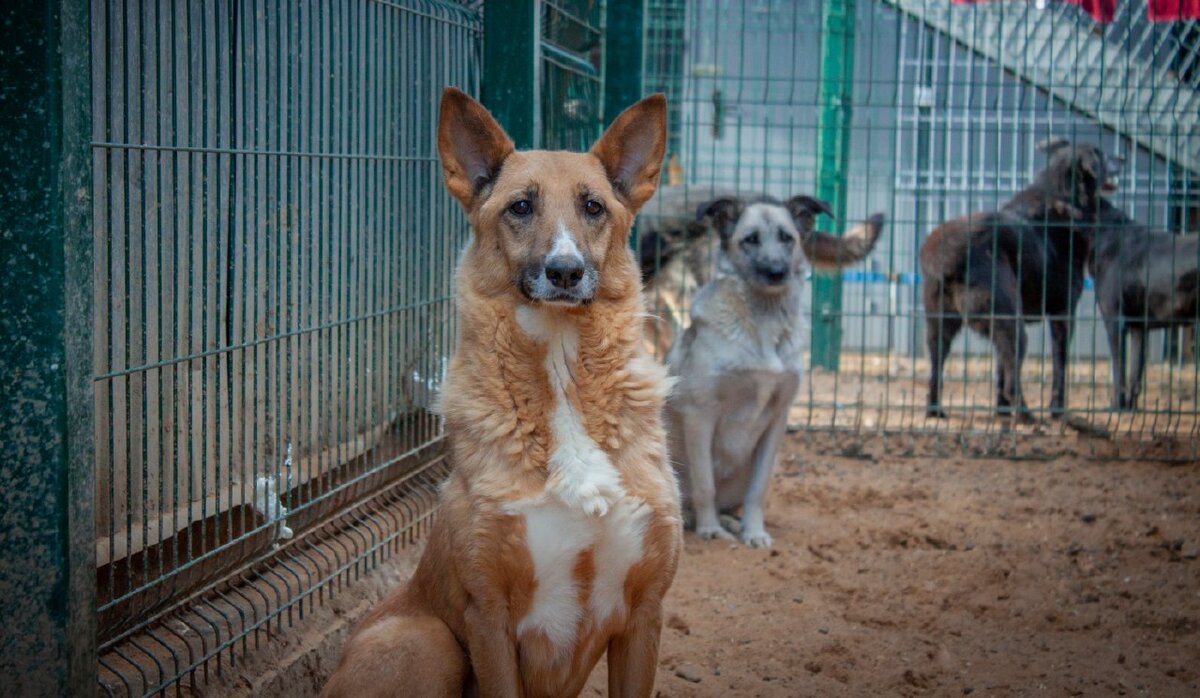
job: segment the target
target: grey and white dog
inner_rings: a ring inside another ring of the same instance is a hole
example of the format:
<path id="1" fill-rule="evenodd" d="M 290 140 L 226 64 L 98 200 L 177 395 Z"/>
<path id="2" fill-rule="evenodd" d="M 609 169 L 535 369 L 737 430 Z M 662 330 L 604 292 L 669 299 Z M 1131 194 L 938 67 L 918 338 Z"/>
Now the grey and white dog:
<path id="1" fill-rule="evenodd" d="M 763 508 L 769 477 L 787 426 L 787 415 L 800 384 L 805 341 L 801 307 L 805 263 L 832 268 L 862 260 L 872 249 L 883 226 L 883 214 L 876 214 L 841 237 L 815 232 L 813 226 L 817 214 L 830 212 L 828 204 L 802 195 L 783 202 L 764 197 L 752 200 L 720 198 L 701 208 L 699 218 L 709 217 L 721 240 L 716 276 L 697 292 L 691 310 L 691 325 L 673 342 L 667 359 L 671 373 L 680 379 L 667 405 L 667 422 L 687 514 L 702 538 L 731 538 L 736 531 L 750 547 L 769 547 L 772 539 L 765 529 Z"/>

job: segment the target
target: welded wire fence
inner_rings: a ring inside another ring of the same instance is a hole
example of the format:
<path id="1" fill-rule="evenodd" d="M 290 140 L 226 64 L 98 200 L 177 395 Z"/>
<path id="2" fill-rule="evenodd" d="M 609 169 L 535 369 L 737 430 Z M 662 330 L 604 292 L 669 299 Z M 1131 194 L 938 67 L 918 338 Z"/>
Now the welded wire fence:
<path id="1" fill-rule="evenodd" d="M 829 190 L 845 194 L 846 215 L 825 229 L 844 230 L 877 210 L 889 219 L 880 242 L 870 258 L 833 276 L 814 274 L 805 314 L 811 318 L 811 370 L 792 415 L 793 426 L 808 431 L 927 438 L 966 452 L 960 438 L 980 434 L 998 449 L 1015 447 L 1033 433 L 1085 433 L 1090 447 L 1110 456 L 1109 439 L 1170 437 L 1180 444 L 1171 457 L 1195 458 L 1200 422 L 1194 247 L 1175 245 L 1170 262 L 1146 275 L 1176 274 L 1178 282 L 1166 302 L 1176 311 L 1162 329 L 1151 330 L 1144 388 L 1136 406 L 1119 410 L 1112 405 L 1112 361 L 1103 315 L 1098 307 L 1086 245 L 1106 233 L 1103 226 L 1081 219 L 1066 226 L 1086 244 L 1074 250 L 1088 276 L 1073 317 L 1074 330 L 1067 367 L 1067 420 L 1050 421 L 1051 339 L 1038 310 L 1026 308 L 1009 320 L 1030 318 L 1022 382 L 1036 424 L 1023 426 L 997 414 L 996 355 L 988 338 L 964 330 L 955 342 L 944 375 L 941 406 L 949 419 L 927 418 L 929 362 L 919 249 L 940 223 L 974 212 L 996 210 L 1031 181 L 1048 159 L 1036 144 L 1053 135 L 1126 159 L 1110 202 L 1139 225 L 1177 236 L 1200 231 L 1200 36 L 1197 21 L 1150 22 L 1145 2 L 1120 3 L 1111 22 L 1099 23 L 1079 8 L 1063 3 L 948 3 L 941 0 L 825 0 L 819 4 L 761 0 L 654 0 L 647 4 L 645 87 L 666 92 L 675 104 L 664 190 L 642 215 L 642 228 L 695 222 L 698 205 L 720 193 L 768 194 L 781 199 Z M 711 275 L 716 246 L 709 230 L 687 246 L 656 239 L 657 269 L 648 289 L 658 320 L 647 325 L 660 355 L 687 323 L 691 293 Z M 849 104 L 839 101 L 827 78 L 850 61 Z M 847 137 L 845 165 L 832 160 L 821 146 Z M 1148 234 L 1132 225 L 1115 234 L 1117 241 Z M 1154 318 L 1142 309 L 1126 325 Z M 1045 287 L 1069 282 L 1064 278 L 1042 278 Z M 1120 267 L 1134 248 L 1122 246 Z M 993 310 L 988 323 L 1007 319 Z"/>
<path id="2" fill-rule="evenodd" d="M 464 217 L 442 187 L 435 138 L 438 97 L 445 84 L 478 93 L 481 24 L 478 10 L 439 0 L 353 3 L 214 0 L 210 2 L 107 3 L 92 2 L 95 401 L 97 573 L 102 690 L 116 695 L 149 694 L 237 659 L 252 638 L 290 624 L 348 579 L 376 565 L 424 524 L 445 466 L 440 459 L 442 428 L 430 410 L 443 376 L 454 333 L 451 270 L 468 228 Z"/>
<path id="3" fill-rule="evenodd" d="M 542 63 L 540 72 L 541 94 L 540 104 L 542 131 L 541 147 L 548 149 L 586 150 L 599 134 L 603 96 L 603 68 L 601 60 L 603 45 L 603 18 L 605 6 L 604 0 L 546 0 L 539 4 L 541 28 L 540 54 Z"/>
<path id="4" fill-rule="evenodd" d="M 438 96 L 446 84 L 477 94 L 489 68 L 504 82 L 514 65 L 483 65 L 483 15 L 491 10 L 530 17 L 524 4 L 419 0 L 106 3 L 91 2 L 96 561 L 101 690 L 114 696 L 191 688 L 296 620 L 424 530 L 446 468 L 434 405 L 454 336 L 451 270 L 468 224 L 441 186 L 435 136 Z M 687 322 L 692 293 L 713 274 L 713 231 L 695 227 L 697 207 L 720 193 L 819 194 L 845 201 L 845 213 L 824 229 L 844 229 L 879 210 L 889 217 L 882 241 L 867 261 L 810 283 L 811 369 L 790 421 L 809 435 L 834 435 L 844 447 L 877 435 L 903 451 L 1017 454 L 1031 432 L 1060 433 L 1058 423 L 1023 425 L 996 416 L 996 357 L 987 339 L 963 332 L 946 365 L 941 419 L 927 418 L 928 342 L 919 251 L 931 230 L 953 217 L 999 207 L 1046 164 L 1037 142 L 1058 135 L 1126 158 L 1119 191 L 1108 198 L 1137 223 L 1176 236 L 1200 229 L 1200 32 L 1196 22 L 1149 23 L 1142 2 L 1122 4 L 1111 22 L 1099 25 L 1075 6 L 1002 3 L 950 5 L 940 0 L 698 0 L 646 0 L 641 24 L 644 90 L 667 93 L 670 129 L 663 190 L 639 219 L 639 232 L 672 221 L 688 231 L 680 245 L 660 239 L 645 266 L 655 319 L 647 320 L 648 337 L 661 356 Z M 1090 277 L 1077 307 L 1067 373 L 1067 408 L 1096 454 L 1196 458 L 1200 444 L 1195 306 L 1182 303 L 1200 261 L 1173 247 L 1166 268 L 1180 277 L 1170 296 L 1183 310 L 1150 335 L 1145 386 L 1134 409 L 1112 409 L 1111 353 Z M 496 107 L 519 140 L 549 148 L 587 148 L 612 116 L 605 97 L 629 90 L 639 76 L 606 75 L 609 6 L 601 0 L 547 0 L 534 5 L 533 44 L 511 52 L 535 63 L 530 91 Z M 1031 324 L 1022 381 L 1034 417 L 1049 418 L 1050 343 L 1043 323 Z M 1099 229 L 1072 222 L 1090 241 Z"/>

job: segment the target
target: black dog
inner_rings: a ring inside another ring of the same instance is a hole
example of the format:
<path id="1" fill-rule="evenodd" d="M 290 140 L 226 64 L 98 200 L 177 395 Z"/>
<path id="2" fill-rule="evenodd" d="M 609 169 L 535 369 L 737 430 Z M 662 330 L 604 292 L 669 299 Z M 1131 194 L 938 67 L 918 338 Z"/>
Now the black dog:
<path id="1" fill-rule="evenodd" d="M 1200 271 L 1200 235 L 1177 235 L 1151 230 L 1137 223 L 1103 197 L 1098 200 L 1097 227 L 1088 266 L 1094 279 L 1097 303 L 1103 316 L 1112 359 L 1112 409 L 1136 408 L 1144 372 L 1148 330 L 1200 323 Z M 1130 339 L 1132 373 L 1126 383 L 1126 356 L 1124 339 L 1127 332 Z"/>
<path id="2" fill-rule="evenodd" d="M 1082 291 L 1090 239 L 1087 212 L 1096 210 L 1100 190 L 1108 187 L 1118 165 L 1092 145 L 1047 144 L 1048 162 L 1032 183 L 995 212 L 978 213 L 946 222 L 934 230 L 922 246 L 920 256 L 930 369 L 927 415 L 945 418 L 939 399 L 944 362 L 953 341 L 964 324 L 990 338 L 998 354 L 997 403 L 1000 415 L 1014 414 L 1023 421 L 1032 421 L 1020 387 L 1020 371 L 1026 350 L 1025 323 L 1049 319 L 1053 350 L 1052 415 L 1061 415 L 1065 405 L 1067 355 L 1075 308 Z"/>

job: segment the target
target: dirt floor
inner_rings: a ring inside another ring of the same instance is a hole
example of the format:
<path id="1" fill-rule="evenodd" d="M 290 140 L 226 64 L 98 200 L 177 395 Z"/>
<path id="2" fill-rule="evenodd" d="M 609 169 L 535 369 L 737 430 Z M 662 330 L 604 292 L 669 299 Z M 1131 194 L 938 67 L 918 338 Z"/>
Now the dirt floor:
<path id="1" fill-rule="evenodd" d="M 806 456 L 795 437 L 776 472 L 767 522 L 776 544 L 770 552 L 687 536 L 680 571 L 668 600 L 658 679 L 659 696 L 1064 695 L 1200 695 L 1200 469 L 1194 466 L 1064 459 L 1046 462 L 968 459 L 831 458 Z M 598 668 L 585 695 L 605 695 L 603 668 Z"/>
<path id="2" fill-rule="evenodd" d="M 776 545 L 768 551 L 687 536 L 679 573 L 667 601 L 657 685 L 658 696 L 952 696 L 1200 695 L 1200 467 L 1067 456 L 1032 460 L 872 456 L 868 447 L 854 457 L 814 455 L 806 433 L 793 434 L 773 480 L 767 523 Z M 248 655 L 203 694 L 290 698 L 314 694 L 333 668 L 349 629 L 383 593 L 406 580 L 421 549 L 418 543 L 309 613 L 307 618 Z M 606 695 L 604 665 L 597 668 L 584 695 Z"/>

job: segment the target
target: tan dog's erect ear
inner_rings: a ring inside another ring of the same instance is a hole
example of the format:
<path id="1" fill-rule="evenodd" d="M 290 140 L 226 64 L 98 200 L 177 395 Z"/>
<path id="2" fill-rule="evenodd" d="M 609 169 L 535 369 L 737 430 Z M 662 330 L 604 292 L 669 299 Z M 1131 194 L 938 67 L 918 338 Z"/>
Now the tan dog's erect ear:
<path id="1" fill-rule="evenodd" d="M 480 196 L 485 194 L 495 179 L 504 161 L 514 150 L 514 144 L 499 124 L 480 103 L 456 88 L 446 87 L 442 96 L 438 134 L 438 145 L 444 181 L 449 192 L 469 211 L 473 210 Z"/>
<path id="2" fill-rule="evenodd" d="M 657 186 L 666 145 L 666 100 L 663 94 L 654 94 L 638 102 L 622 112 L 589 151 L 600 160 L 616 192 L 625 200 L 632 212 L 636 212 L 654 193 Z"/>

